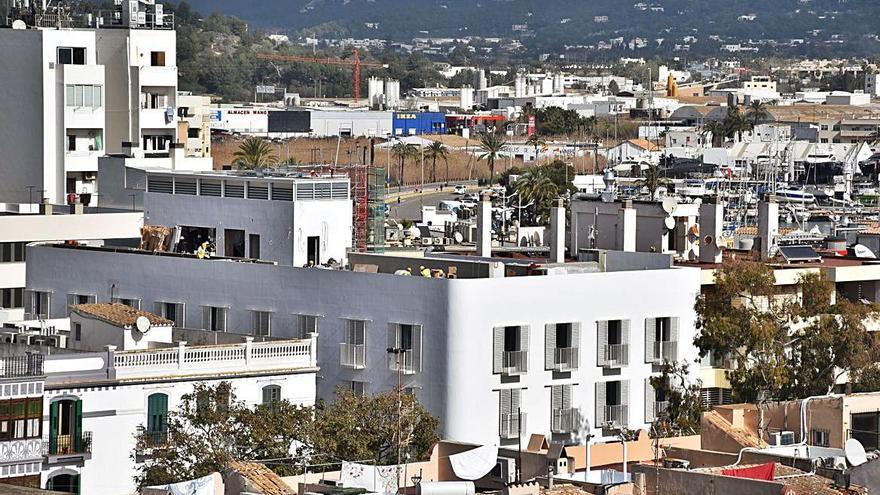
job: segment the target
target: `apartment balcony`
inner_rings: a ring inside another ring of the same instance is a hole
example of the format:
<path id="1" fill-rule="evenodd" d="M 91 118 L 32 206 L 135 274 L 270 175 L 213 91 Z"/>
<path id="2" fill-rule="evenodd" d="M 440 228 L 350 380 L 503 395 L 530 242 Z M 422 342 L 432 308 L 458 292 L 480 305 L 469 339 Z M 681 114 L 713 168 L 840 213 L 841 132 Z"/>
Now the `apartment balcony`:
<path id="1" fill-rule="evenodd" d="M 629 352 L 629 348 L 628 344 L 610 344 L 603 346 L 601 362 L 603 367 L 612 368 L 622 367 L 628 365 Z"/>
<path id="2" fill-rule="evenodd" d="M 92 450 L 92 432 L 86 431 L 80 434 L 68 435 L 56 435 L 55 437 L 45 436 L 43 440 L 43 455 L 47 458 L 47 462 L 50 464 L 61 462 L 73 461 L 91 458 Z"/>
<path id="3" fill-rule="evenodd" d="M 0 442 L 0 463 L 7 463 L 28 461 L 30 460 L 36 462 L 41 461 L 43 456 L 42 440 L 39 438 L 32 438 L 30 439 L 21 439 L 5 441 Z"/>
<path id="4" fill-rule="evenodd" d="M 418 373 L 420 369 L 419 361 L 413 350 L 405 350 L 398 354 L 388 353 L 388 360 L 389 370 L 407 375 Z"/>
<path id="5" fill-rule="evenodd" d="M 604 409 L 605 417 L 605 423 L 614 425 L 625 426 L 628 424 L 628 405 L 606 405 Z"/>
<path id="6" fill-rule="evenodd" d="M 499 435 L 501 439 L 511 439 L 520 438 L 521 434 L 526 433 L 526 419 L 527 415 L 524 413 L 511 413 L 507 414 L 500 414 Z"/>
<path id="7" fill-rule="evenodd" d="M 353 369 L 365 369 L 365 344 L 356 344 L 340 343 L 340 366 Z"/>
<path id="8" fill-rule="evenodd" d="M 97 172 L 98 168 L 98 158 L 104 155 L 104 151 L 67 151 L 65 154 L 64 163 L 66 172 Z"/>
<path id="9" fill-rule="evenodd" d="M 139 124 L 141 129 L 170 129 L 175 127 L 174 117 L 172 113 L 170 120 L 168 117 L 167 108 L 141 108 L 139 114 Z"/>
<path id="10" fill-rule="evenodd" d="M 139 438 L 138 444 L 136 446 L 136 454 L 139 456 L 150 456 L 154 450 L 161 449 L 165 447 L 168 443 L 168 435 L 167 431 L 151 431 L 141 429 L 140 432 L 142 434 Z"/>
<path id="11" fill-rule="evenodd" d="M 666 362 L 673 362 L 677 361 L 677 342 L 673 341 L 655 341 L 653 347 L 653 352 L 651 358 L 651 362 L 655 364 L 662 364 Z"/>
<path id="12" fill-rule="evenodd" d="M 566 372 L 576 370 L 579 368 L 579 348 L 575 347 L 569 347 L 565 348 L 556 348 L 554 352 L 554 371 Z"/>
<path id="13" fill-rule="evenodd" d="M 105 108 L 102 106 L 65 106 L 64 111 L 64 129 L 84 129 L 93 130 L 91 129 L 103 130 L 105 126 Z"/>
<path id="14" fill-rule="evenodd" d="M 177 81 L 177 67 L 173 66 L 145 66 L 139 68 L 140 83 L 141 87 L 176 87 Z"/>
<path id="15" fill-rule="evenodd" d="M 33 377 L 41 376 L 45 373 L 43 372 L 44 356 L 41 354 L 30 354 L 22 356 L 13 356 L 0 358 L 0 378 L 10 378 Z"/>
<path id="16" fill-rule="evenodd" d="M 564 409 L 556 409 L 552 411 L 551 418 L 551 433 L 564 434 L 573 433 L 579 431 L 581 423 L 581 418 L 580 411 L 575 408 L 568 408 Z"/>
<path id="17" fill-rule="evenodd" d="M 502 373 L 511 376 L 525 374 L 528 370 L 528 351 L 507 351 L 502 354 Z"/>

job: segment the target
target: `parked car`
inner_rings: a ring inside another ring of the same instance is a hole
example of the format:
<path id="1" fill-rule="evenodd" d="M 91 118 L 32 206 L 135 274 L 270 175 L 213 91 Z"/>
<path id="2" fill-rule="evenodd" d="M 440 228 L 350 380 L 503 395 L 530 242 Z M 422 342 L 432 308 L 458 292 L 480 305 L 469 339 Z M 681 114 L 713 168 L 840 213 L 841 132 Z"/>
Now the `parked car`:
<path id="1" fill-rule="evenodd" d="M 467 187 L 464 185 L 458 184 L 460 185 L 455 185 L 453 190 L 453 194 L 458 195 L 463 195 L 467 193 Z"/>

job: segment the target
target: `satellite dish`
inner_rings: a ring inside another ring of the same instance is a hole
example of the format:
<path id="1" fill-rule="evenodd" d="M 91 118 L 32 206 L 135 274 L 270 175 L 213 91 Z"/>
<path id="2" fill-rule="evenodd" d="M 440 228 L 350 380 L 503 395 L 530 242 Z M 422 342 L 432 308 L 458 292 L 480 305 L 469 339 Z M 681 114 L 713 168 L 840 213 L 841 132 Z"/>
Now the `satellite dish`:
<path id="1" fill-rule="evenodd" d="M 457 244 L 461 244 L 463 242 L 464 238 L 461 232 L 455 232 L 453 235 L 453 237 L 455 241 Z"/>
<path id="2" fill-rule="evenodd" d="M 664 218 L 664 224 L 665 228 L 669 230 L 673 230 L 675 228 L 675 224 L 676 224 L 675 220 L 672 216 L 668 216 Z"/>
<path id="3" fill-rule="evenodd" d="M 846 441 L 844 448 L 845 455 L 848 463 L 853 466 L 858 466 L 867 462 L 867 456 L 864 448 L 860 441 L 854 438 L 851 438 Z"/>
<path id="4" fill-rule="evenodd" d="M 22 20 L 18 19 L 12 22 L 12 29 L 21 30 L 25 30 L 27 27 L 26 23 Z"/>
<path id="5" fill-rule="evenodd" d="M 142 333 L 148 332 L 151 327 L 151 324 L 149 320 L 146 316 L 138 316 L 135 322 L 135 326 L 138 331 Z"/>
<path id="6" fill-rule="evenodd" d="M 713 244 L 714 239 L 712 235 L 706 235 L 704 238 L 704 245 L 708 246 Z"/>
<path id="7" fill-rule="evenodd" d="M 868 259 L 876 259 L 877 257 L 873 251 L 869 248 L 861 244 L 854 244 L 853 249 L 854 253 L 857 258 Z"/>
<path id="8" fill-rule="evenodd" d="M 675 198 L 671 197 L 667 197 L 662 200 L 662 208 L 666 213 L 671 215 L 676 209 L 678 204 Z"/>

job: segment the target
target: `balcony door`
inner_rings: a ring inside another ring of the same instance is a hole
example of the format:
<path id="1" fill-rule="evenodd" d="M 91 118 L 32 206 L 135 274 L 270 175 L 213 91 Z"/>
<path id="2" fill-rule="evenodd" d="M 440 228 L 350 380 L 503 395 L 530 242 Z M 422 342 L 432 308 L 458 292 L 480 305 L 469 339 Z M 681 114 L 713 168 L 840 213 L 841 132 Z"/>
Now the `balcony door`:
<path id="1" fill-rule="evenodd" d="M 81 452 L 83 447 L 82 422 L 82 400 L 65 399 L 52 402 L 50 406 L 50 419 L 49 448 L 50 454 L 70 454 Z"/>
<path id="2" fill-rule="evenodd" d="M 147 431 L 154 445 L 164 443 L 165 436 L 167 431 L 168 403 L 168 396 L 163 393 L 155 393 L 148 396 Z"/>

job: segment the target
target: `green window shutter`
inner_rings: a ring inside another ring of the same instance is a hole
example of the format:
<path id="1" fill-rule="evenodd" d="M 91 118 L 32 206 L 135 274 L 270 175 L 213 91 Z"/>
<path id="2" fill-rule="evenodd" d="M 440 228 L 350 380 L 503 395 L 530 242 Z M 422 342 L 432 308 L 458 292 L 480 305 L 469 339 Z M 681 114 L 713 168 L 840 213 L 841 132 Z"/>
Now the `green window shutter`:
<path id="1" fill-rule="evenodd" d="M 49 449 L 49 453 L 55 455 L 57 452 L 58 428 L 59 424 L 59 401 L 50 402 L 50 416 Z"/>
<path id="2" fill-rule="evenodd" d="M 73 479 L 73 483 L 72 483 L 75 488 L 76 492 L 75 492 L 77 495 L 81 494 L 81 475 L 77 474 L 72 477 Z"/>
<path id="3" fill-rule="evenodd" d="M 47 481 L 46 485 L 46 489 L 51 491 L 52 490 L 54 489 L 54 478 L 49 478 Z"/>
<path id="4" fill-rule="evenodd" d="M 82 452 L 83 442 L 82 419 L 82 400 L 77 400 L 75 403 L 75 428 L 73 433 L 74 437 L 76 452 Z"/>

